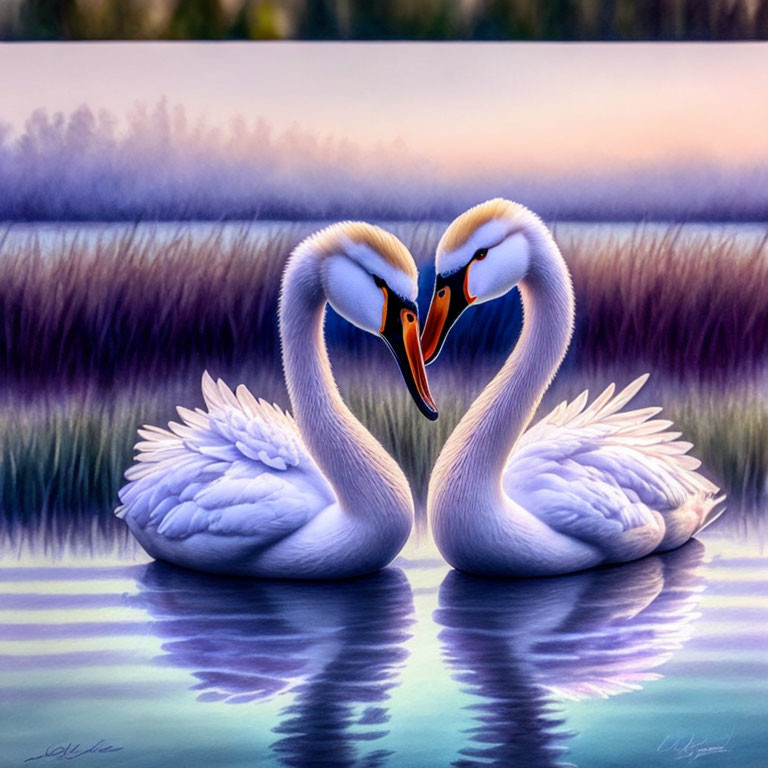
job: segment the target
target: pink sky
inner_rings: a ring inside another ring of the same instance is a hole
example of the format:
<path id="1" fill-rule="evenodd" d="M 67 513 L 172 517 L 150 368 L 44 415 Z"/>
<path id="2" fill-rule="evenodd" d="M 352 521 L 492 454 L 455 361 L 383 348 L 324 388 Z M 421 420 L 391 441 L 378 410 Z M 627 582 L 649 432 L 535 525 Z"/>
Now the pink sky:
<path id="1" fill-rule="evenodd" d="M 734 166 L 768 162 L 768 44 L 523 44 L 132 43 L 82 44 L 0 44 L 0 119 L 18 131 L 34 108 L 70 111 L 83 102 L 124 116 L 137 101 L 152 105 L 163 97 L 214 124 L 223 124 L 239 113 L 248 119 L 266 118 L 278 132 L 296 123 L 314 133 L 345 137 L 365 146 L 402 139 L 412 153 L 436 160 L 446 170 L 515 168 L 564 170 L 615 168 L 655 161 L 701 160 Z"/>

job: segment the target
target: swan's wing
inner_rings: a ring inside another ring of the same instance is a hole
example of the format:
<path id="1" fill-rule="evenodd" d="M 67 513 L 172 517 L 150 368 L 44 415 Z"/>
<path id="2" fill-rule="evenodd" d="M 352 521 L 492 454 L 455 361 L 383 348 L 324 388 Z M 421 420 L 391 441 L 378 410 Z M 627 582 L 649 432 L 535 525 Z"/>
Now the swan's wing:
<path id="1" fill-rule="evenodd" d="M 183 423 L 170 422 L 169 430 L 148 426 L 138 431 L 143 440 L 137 444 L 136 462 L 126 473 L 127 483 L 120 492 L 121 507 L 115 513 L 142 528 L 156 528 L 158 534 L 178 540 L 202 532 L 232 536 L 246 536 L 258 544 L 267 544 L 290 534 L 335 500 L 335 493 L 306 449 L 294 419 L 276 406 L 255 398 L 242 384 L 234 394 L 222 380 L 216 382 L 205 372 L 202 385 L 207 411 L 177 408 Z"/>
<path id="2" fill-rule="evenodd" d="M 682 508 L 699 510 L 704 519 L 715 503 L 716 486 L 695 471 L 701 463 L 687 454 L 693 444 L 678 440 L 680 433 L 669 431 L 672 421 L 653 418 L 662 410 L 654 407 L 628 411 L 621 411 L 648 379 L 646 375 L 637 379 L 615 396 L 613 383 L 587 407 L 588 393 L 584 392 L 570 404 L 562 403 L 521 437 L 504 470 L 504 487 L 508 495 L 555 530 L 595 544 L 605 544 L 624 532 L 649 524 L 655 519 L 654 512 L 664 516 Z"/>

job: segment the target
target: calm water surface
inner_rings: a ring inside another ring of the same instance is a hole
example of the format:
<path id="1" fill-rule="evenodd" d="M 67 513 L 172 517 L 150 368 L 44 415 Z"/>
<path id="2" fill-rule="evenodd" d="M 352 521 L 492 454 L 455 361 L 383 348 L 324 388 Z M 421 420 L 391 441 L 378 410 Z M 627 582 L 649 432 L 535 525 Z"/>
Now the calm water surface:
<path id="1" fill-rule="evenodd" d="M 702 766 L 768 766 L 768 546 L 757 534 L 720 527 L 678 551 L 620 567 L 551 579 L 510 582 L 477 579 L 447 569 L 426 543 L 411 545 L 393 567 L 373 577 L 342 583 L 314 584 L 256 582 L 210 577 L 152 562 L 130 547 L 116 553 L 52 561 L 43 552 L 4 552 L 0 574 L 0 765 L 46 765 L 71 743 L 69 757 L 96 745 L 118 751 L 81 754 L 77 766 L 358 766 L 362 768 L 441 766 L 666 766 L 692 762 Z"/>
<path id="2" fill-rule="evenodd" d="M 183 238 L 198 242 L 214 237 L 219 237 L 224 248 L 244 238 L 255 245 L 284 234 L 298 240 L 328 225 L 329 221 L 249 221 L 208 222 L 204 221 L 132 222 L 38 222 L 32 223 L 0 222 L 0 249 L 10 253 L 19 248 L 28 249 L 30 243 L 37 243 L 42 254 L 60 252 L 73 247 L 82 248 L 102 243 L 109 244 L 126 237 L 135 242 L 172 243 Z M 763 247 L 768 233 L 765 223 L 714 223 L 692 222 L 681 224 L 666 222 L 575 222 L 562 221 L 551 223 L 557 239 L 594 239 L 596 243 L 610 238 L 619 246 L 626 246 L 634 239 L 645 237 L 670 237 L 679 242 L 695 242 L 712 238 L 716 240 L 732 240 L 739 246 L 749 249 Z M 402 221 L 375 222 L 402 237 L 420 242 L 420 238 L 430 235 L 437 237 L 449 222 L 431 221 L 412 222 Z M 434 253 L 416 249 L 414 256 L 421 265 L 431 263 Z"/>

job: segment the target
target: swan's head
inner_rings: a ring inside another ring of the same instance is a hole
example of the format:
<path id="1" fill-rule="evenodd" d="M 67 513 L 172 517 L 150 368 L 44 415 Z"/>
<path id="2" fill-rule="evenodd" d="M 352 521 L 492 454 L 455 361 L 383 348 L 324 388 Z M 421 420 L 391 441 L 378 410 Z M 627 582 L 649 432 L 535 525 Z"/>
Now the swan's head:
<path id="1" fill-rule="evenodd" d="M 419 321 L 416 300 L 418 289 L 418 274 L 412 255 L 399 239 L 379 227 L 359 222 L 344 222 L 332 226 L 312 237 L 308 243 L 322 259 L 321 272 L 324 292 L 333 309 L 352 324 L 381 338 L 387 345 L 397 361 L 408 389 L 422 413 L 431 420 L 437 419 L 437 410 L 429 389 L 419 335 Z"/>
<path id="2" fill-rule="evenodd" d="M 422 338 L 423 352 L 427 365 L 436 359 L 452 326 L 468 306 L 485 302 L 504 295 L 524 278 L 529 268 L 531 245 L 528 235 L 528 228 L 537 217 L 521 205 L 497 198 L 471 208 L 453 221 L 443 235 L 437 247 L 435 287 Z"/>

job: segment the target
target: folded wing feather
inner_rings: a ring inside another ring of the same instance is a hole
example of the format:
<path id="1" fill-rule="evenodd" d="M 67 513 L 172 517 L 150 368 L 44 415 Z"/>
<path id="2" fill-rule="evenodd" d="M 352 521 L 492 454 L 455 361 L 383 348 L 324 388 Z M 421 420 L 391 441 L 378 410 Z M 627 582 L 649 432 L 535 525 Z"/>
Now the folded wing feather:
<path id="1" fill-rule="evenodd" d="M 564 402 L 522 435 L 506 466 L 503 481 L 505 490 L 510 497 L 556 530 L 594 542 L 651 522 L 655 511 L 663 516 L 676 510 L 692 497 L 713 498 L 719 488 L 695 471 L 701 462 L 687 455 L 693 444 L 678 440 L 680 433 L 669 431 L 672 421 L 653 418 L 662 410 L 654 407 L 622 412 L 622 408 L 636 395 L 648 378 L 645 374 L 634 381 L 616 396 L 613 383 L 588 406 L 586 391 L 569 404 Z"/>
<path id="2" fill-rule="evenodd" d="M 136 446 L 136 462 L 126 473 L 127 485 L 119 492 L 122 505 L 115 513 L 142 527 L 156 527 L 158 533 L 169 538 L 185 538 L 200 532 L 256 538 L 257 543 L 268 544 L 292 533 L 335 500 L 335 493 L 306 448 L 294 419 L 276 406 L 257 399 L 242 384 L 234 394 L 222 380 L 216 382 L 205 372 L 202 387 L 207 410 L 178 408 L 182 423 L 170 422 L 169 429 L 147 426 L 138 431 L 142 440 Z"/>

